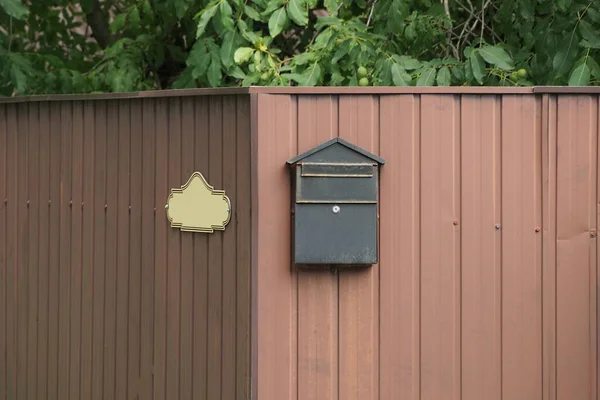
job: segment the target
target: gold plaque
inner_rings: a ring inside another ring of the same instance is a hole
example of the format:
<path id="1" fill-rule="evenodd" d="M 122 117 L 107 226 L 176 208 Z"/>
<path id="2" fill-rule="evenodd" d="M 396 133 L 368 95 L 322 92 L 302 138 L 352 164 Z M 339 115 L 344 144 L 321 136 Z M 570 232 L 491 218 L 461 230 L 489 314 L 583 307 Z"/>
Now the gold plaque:
<path id="1" fill-rule="evenodd" d="M 179 189 L 172 189 L 165 207 L 167 211 L 167 217 L 173 228 L 178 228 L 182 231 L 212 233 L 216 230 L 224 230 L 230 219 L 231 209 L 231 204 L 229 199 L 223 190 L 215 190 L 205 179 L 202 174 L 198 172 L 194 172 L 189 179 L 186 184 Z"/>

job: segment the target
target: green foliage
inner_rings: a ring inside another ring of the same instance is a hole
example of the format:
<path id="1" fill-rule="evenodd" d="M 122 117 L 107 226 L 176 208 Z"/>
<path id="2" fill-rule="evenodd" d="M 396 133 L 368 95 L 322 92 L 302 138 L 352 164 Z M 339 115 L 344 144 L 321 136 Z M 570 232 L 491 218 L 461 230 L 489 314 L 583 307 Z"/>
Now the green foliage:
<path id="1" fill-rule="evenodd" d="M 445 86 L 456 85 L 510 86 L 529 85 L 597 85 L 600 81 L 600 2 L 593 0 L 447 0 L 256 0 L 252 1 L 238 0 L 81 0 L 0 0 L 0 91 L 0 95 L 43 93 L 76 93 L 201 87 L 264 85 L 301 85 Z"/>

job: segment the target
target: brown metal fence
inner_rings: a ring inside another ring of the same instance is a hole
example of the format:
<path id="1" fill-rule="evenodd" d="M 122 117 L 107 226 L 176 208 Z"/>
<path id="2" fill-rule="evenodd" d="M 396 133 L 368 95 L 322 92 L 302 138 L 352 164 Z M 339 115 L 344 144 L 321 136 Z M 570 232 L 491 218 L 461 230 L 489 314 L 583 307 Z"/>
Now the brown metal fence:
<path id="1" fill-rule="evenodd" d="M 26 102 L 15 104 L 0 104 L 0 352 L 0 400 L 33 399 L 122 399 L 247 398 L 249 387 L 249 301 L 250 209 L 243 200 L 250 194 L 250 109 L 248 96 L 203 97 Z M 183 234 L 169 227 L 163 210 L 170 188 L 181 186 L 193 171 L 201 169 L 211 184 L 224 189 L 236 206 L 236 218 L 224 233 L 210 236 Z"/>
<path id="2" fill-rule="evenodd" d="M 498 90 L 497 94 L 472 91 L 438 92 L 429 88 L 417 93 L 344 93 L 316 95 L 289 93 L 259 95 L 256 133 L 258 137 L 258 224 L 255 228 L 259 238 L 257 310 L 258 340 L 256 383 L 258 399 L 473 400 L 596 399 L 598 395 L 597 318 L 598 273 L 596 232 L 598 219 L 598 96 L 594 94 L 539 94 Z M 291 157 L 337 135 L 386 159 L 381 171 L 380 232 L 380 264 L 364 270 L 332 272 L 290 269 L 290 233 L 288 175 L 282 165 Z"/>
<path id="3" fill-rule="evenodd" d="M 521 88 L 252 88 L 53 98 L 7 99 L 0 104 L 0 399 L 166 399 L 353 400 L 495 400 L 590 400 L 598 398 L 598 271 L 597 236 L 600 194 L 598 158 L 599 100 L 593 89 Z M 380 263 L 369 268 L 336 272 L 298 269 L 290 263 L 290 180 L 286 160 L 336 135 L 385 158 L 380 185 Z M 232 220 L 223 233 L 195 234 L 170 228 L 163 209 L 170 189 L 181 186 L 197 170 L 232 199 Z"/>

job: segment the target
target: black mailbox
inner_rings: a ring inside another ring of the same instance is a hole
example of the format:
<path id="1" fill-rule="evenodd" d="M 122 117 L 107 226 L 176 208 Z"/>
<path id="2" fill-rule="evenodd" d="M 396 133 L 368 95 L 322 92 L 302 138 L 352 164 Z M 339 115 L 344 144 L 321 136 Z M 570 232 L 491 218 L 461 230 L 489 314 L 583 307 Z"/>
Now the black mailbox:
<path id="1" fill-rule="evenodd" d="M 334 138 L 288 161 L 292 168 L 293 192 L 293 245 L 294 263 L 302 265 L 314 264 L 327 265 L 370 265 L 378 262 L 378 226 L 379 166 L 384 164 L 384 160 L 340 138 Z"/>

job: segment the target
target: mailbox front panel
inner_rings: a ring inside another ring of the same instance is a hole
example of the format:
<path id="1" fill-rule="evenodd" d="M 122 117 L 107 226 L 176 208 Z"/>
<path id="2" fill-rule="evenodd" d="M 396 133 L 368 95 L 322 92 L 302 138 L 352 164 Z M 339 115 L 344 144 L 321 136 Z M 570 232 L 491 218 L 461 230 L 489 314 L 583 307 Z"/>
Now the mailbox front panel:
<path id="1" fill-rule="evenodd" d="M 295 264 L 325 264 L 349 265 L 372 264 L 377 263 L 377 204 L 340 204 L 331 203 L 327 204 L 295 204 L 295 245 L 294 252 Z"/>

